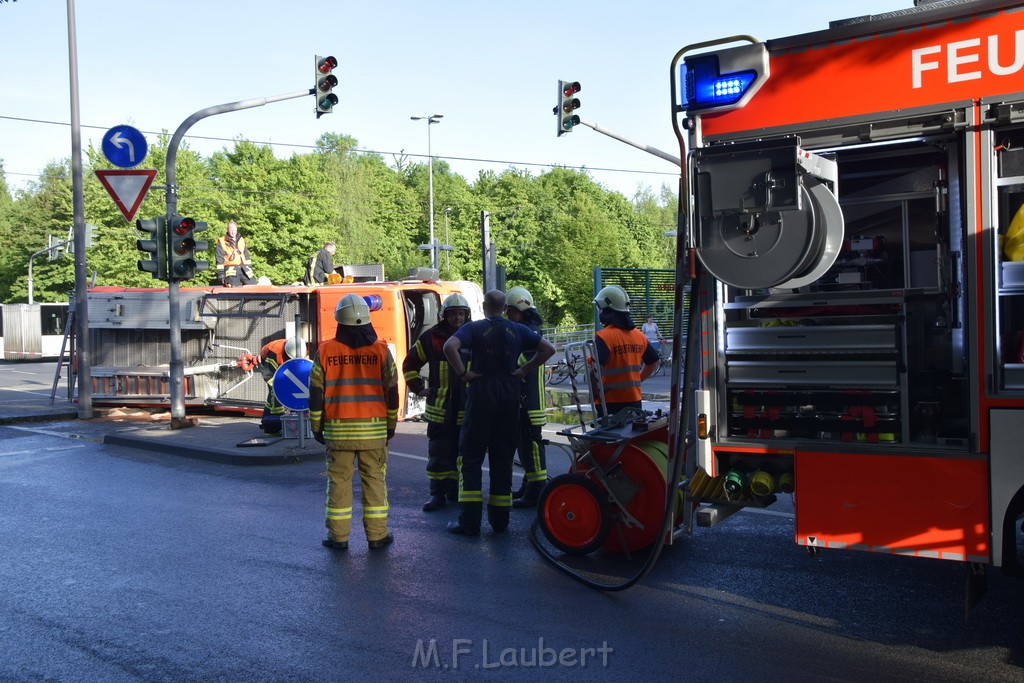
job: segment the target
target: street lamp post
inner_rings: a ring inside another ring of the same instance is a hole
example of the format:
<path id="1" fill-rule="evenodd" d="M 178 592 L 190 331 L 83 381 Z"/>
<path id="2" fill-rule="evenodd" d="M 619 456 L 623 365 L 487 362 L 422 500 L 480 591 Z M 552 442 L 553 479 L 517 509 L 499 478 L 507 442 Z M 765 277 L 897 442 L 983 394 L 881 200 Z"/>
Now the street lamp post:
<path id="1" fill-rule="evenodd" d="M 438 269 L 438 246 L 435 239 L 434 224 L 433 197 L 432 166 L 432 158 L 430 125 L 438 123 L 443 116 L 442 114 L 435 114 L 430 116 L 411 116 L 411 121 L 426 120 L 428 131 L 428 201 L 429 223 L 429 243 L 428 248 L 431 254 L 431 260 L 432 268 Z"/>
<path id="2" fill-rule="evenodd" d="M 445 225 L 445 245 L 449 247 L 446 252 L 446 272 L 449 278 L 450 276 L 450 252 L 451 250 L 449 238 L 449 226 L 448 222 L 449 216 L 452 210 L 450 206 L 444 209 Z"/>

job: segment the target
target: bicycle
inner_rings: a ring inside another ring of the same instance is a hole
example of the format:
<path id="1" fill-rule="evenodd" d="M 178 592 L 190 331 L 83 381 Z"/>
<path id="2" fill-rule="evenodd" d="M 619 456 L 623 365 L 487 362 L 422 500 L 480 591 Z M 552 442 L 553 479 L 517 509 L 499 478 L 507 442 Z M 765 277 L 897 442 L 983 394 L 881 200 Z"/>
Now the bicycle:
<path id="1" fill-rule="evenodd" d="M 651 376 L 657 376 L 663 374 L 669 369 L 671 368 L 672 362 L 671 344 L 666 340 L 659 340 L 660 344 L 658 354 L 659 352 L 658 367 L 651 374 Z"/>
<path id="2" fill-rule="evenodd" d="M 568 362 L 565 360 L 560 360 L 553 365 L 549 365 L 545 366 L 545 379 L 546 383 L 553 386 L 561 383 L 571 376 L 575 376 L 584 368 L 585 363 L 581 354 L 572 354 Z"/>

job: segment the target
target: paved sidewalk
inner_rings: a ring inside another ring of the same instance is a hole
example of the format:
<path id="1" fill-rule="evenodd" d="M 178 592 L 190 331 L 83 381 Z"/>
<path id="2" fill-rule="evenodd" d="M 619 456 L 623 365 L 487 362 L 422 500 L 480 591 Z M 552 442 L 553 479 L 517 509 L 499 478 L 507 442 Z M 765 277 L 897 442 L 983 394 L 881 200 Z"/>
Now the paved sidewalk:
<path id="1" fill-rule="evenodd" d="M 171 430 L 169 412 L 156 412 L 135 408 L 114 408 L 94 406 L 92 418 L 85 420 L 78 419 L 79 405 L 60 399 L 50 406 L 48 397 L 27 393 L 0 392 L 0 426 L 47 422 L 62 423 L 58 430 L 102 443 L 233 465 L 276 465 L 308 460 L 321 460 L 324 456 L 324 447 L 311 438 L 267 438 L 262 435 L 259 418 L 235 414 L 189 415 L 187 420 L 195 425 Z M 575 404 L 563 408 L 562 420 L 572 424 L 576 413 Z M 645 407 L 667 409 L 667 404 L 656 403 L 649 405 L 648 400 L 666 398 L 661 395 L 652 396 L 645 393 Z"/>

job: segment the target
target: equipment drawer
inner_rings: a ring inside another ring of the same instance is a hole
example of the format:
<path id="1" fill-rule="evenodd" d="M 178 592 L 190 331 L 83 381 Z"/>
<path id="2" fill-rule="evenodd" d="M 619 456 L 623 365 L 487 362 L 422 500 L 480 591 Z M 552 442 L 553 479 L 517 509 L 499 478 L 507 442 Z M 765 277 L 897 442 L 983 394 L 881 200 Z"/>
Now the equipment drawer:
<path id="1" fill-rule="evenodd" d="M 849 326 L 788 326 L 766 327 L 734 327 L 726 330 L 726 353 L 771 352 L 797 353 L 802 352 L 895 352 L 897 347 L 895 325 L 853 325 Z"/>
<path id="2" fill-rule="evenodd" d="M 893 360 L 872 360 L 868 361 L 822 361 L 818 362 L 796 361 L 777 362 L 773 361 L 731 361 L 727 363 L 727 380 L 730 385 L 773 385 L 878 386 L 898 386 L 897 363 Z"/>

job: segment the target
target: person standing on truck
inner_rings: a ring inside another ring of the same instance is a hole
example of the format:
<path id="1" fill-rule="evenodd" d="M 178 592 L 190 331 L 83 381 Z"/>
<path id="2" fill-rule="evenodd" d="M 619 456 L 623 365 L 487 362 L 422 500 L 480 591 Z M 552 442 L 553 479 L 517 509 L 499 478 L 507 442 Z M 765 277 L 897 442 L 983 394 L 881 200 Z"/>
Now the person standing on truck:
<path id="1" fill-rule="evenodd" d="M 525 378 L 522 387 L 518 445 L 519 461 L 525 470 L 522 484 L 513 496 L 512 507 L 523 508 L 535 506 L 547 479 L 545 450 L 542 428 L 546 421 L 546 397 L 543 368 L 539 367 Z M 522 287 L 512 287 L 506 293 L 506 315 L 509 320 L 522 324 L 539 334 L 543 323 L 540 315 L 534 305 L 533 297 L 527 289 Z M 524 355 L 519 358 L 520 365 L 525 364 L 529 358 Z"/>
<path id="2" fill-rule="evenodd" d="M 470 304 L 462 294 L 454 293 L 443 299 L 440 323 L 422 333 L 406 356 L 402 368 L 407 387 L 417 395 L 426 398 L 425 415 L 427 422 L 428 454 L 427 469 L 430 498 L 422 507 L 425 513 L 447 506 L 447 502 L 458 501 L 458 476 L 457 465 L 459 433 L 464 414 L 464 387 L 445 357 L 443 349 L 445 343 L 471 316 Z M 424 365 L 428 365 L 428 382 L 424 381 L 419 372 Z"/>
<path id="3" fill-rule="evenodd" d="M 306 358 L 305 343 L 298 337 L 291 337 L 274 340 L 265 345 L 260 352 L 259 370 L 261 375 L 267 384 L 268 392 L 261 420 L 261 428 L 267 436 L 279 436 L 282 431 L 282 419 L 285 409 L 277 399 L 273 389 L 273 379 L 279 367 L 288 360 L 295 358 Z"/>
<path id="4" fill-rule="evenodd" d="M 464 324 L 443 346 L 444 354 L 459 378 L 468 383 L 466 410 L 459 441 L 459 493 L 460 513 L 457 521 L 448 523 L 449 533 L 464 535 L 479 535 L 483 506 L 482 483 L 482 466 L 486 453 L 490 469 L 490 485 L 487 508 L 489 524 L 494 532 L 504 532 L 508 527 L 512 498 L 512 478 L 513 458 L 517 443 L 521 382 L 555 353 L 551 344 L 526 326 L 504 318 L 505 296 L 499 289 L 485 293 L 483 304 L 485 319 Z M 461 348 L 467 348 L 470 356 L 469 371 L 460 356 Z M 522 353 L 533 353 L 533 357 L 524 365 L 517 365 Z"/>
<path id="5" fill-rule="evenodd" d="M 329 241 L 311 258 L 311 262 L 307 266 L 307 280 L 305 284 L 327 284 L 330 275 L 335 274 L 335 266 L 333 262 L 333 256 L 336 251 L 336 245 L 333 241 Z"/>
<path id="6" fill-rule="evenodd" d="M 315 440 L 326 445 L 328 478 L 326 504 L 326 524 L 329 536 L 321 544 L 333 550 L 348 550 L 353 504 L 352 478 L 357 464 L 361 484 L 362 519 L 369 549 L 385 548 L 394 541 L 387 524 L 389 507 L 386 480 L 388 443 L 395 433 L 399 403 L 397 372 L 394 360 L 386 342 L 378 338 L 370 320 L 369 308 L 363 297 L 353 293 L 345 296 L 337 304 L 334 315 L 338 324 L 335 337 L 320 344 L 311 370 L 309 405 L 311 425 Z"/>
<path id="7" fill-rule="evenodd" d="M 245 238 L 239 234 L 237 224 L 233 219 L 227 223 L 226 234 L 216 239 L 216 266 L 218 283 L 227 287 L 233 287 L 252 284 L 256 282 L 248 249 Z"/>
<path id="8" fill-rule="evenodd" d="M 604 327 L 595 333 L 595 344 L 604 394 L 604 404 L 596 394 L 593 398 L 598 414 L 611 416 L 626 408 L 642 409 L 641 382 L 657 370 L 660 355 L 653 349 L 645 336 L 635 325 L 629 312 L 630 299 L 624 289 L 616 285 L 609 285 L 600 290 L 594 300 L 599 310 L 599 321 Z"/>

